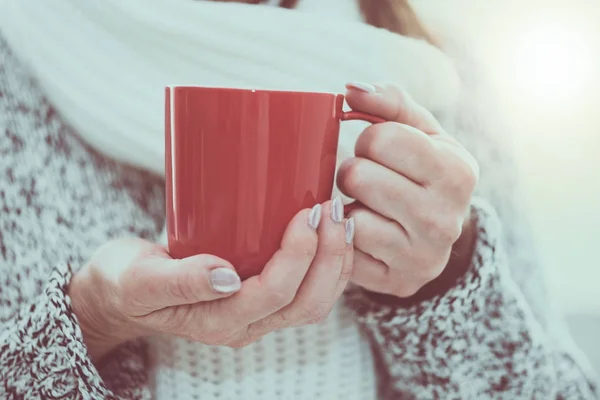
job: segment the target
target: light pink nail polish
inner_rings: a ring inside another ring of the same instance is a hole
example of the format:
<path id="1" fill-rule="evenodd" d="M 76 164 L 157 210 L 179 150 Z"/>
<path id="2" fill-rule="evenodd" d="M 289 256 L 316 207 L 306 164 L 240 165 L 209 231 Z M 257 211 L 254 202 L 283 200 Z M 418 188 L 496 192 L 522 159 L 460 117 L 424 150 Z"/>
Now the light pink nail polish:
<path id="1" fill-rule="evenodd" d="M 322 212 L 322 208 L 321 204 L 316 204 L 311 210 L 308 217 L 308 223 L 310 227 L 316 230 L 318 228 L 321 218 Z"/>
<path id="2" fill-rule="evenodd" d="M 346 88 L 349 89 L 353 90 L 352 89 L 371 94 L 376 92 L 376 87 L 373 85 L 368 83 L 358 82 L 352 82 L 346 84 Z"/>
<path id="3" fill-rule="evenodd" d="M 228 268 L 224 267 L 220 267 L 212 270 L 209 277 L 211 285 L 215 291 L 222 293 L 230 293 L 238 291 L 241 287 L 241 281 L 239 277 L 236 272 Z"/>
<path id="4" fill-rule="evenodd" d="M 352 244 L 354 236 L 355 230 L 355 223 L 354 218 L 351 218 L 346 221 L 345 228 L 345 239 L 347 244 Z"/>
<path id="5" fill-rule="evenodd" d="M 331 219 L 335 222 L 342 222 L 344 215 L 343 205 L 340 197 L 338 196 L 332 201 L 331 206 Z"/>

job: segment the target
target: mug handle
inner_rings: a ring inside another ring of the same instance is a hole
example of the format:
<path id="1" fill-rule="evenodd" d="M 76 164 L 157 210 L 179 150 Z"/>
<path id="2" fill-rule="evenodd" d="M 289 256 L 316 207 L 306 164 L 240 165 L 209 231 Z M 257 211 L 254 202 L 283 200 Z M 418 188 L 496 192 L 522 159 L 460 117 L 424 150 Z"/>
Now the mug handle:
<path id="1" fill-rule="evenodd" d="M 360 120 L 368 122 L 374 124 L 386 122 L 386 120 L 380 117 L 365 113 L 356 111 L 349 111 L 347 112 L 342 112 L 341 121 Z M 354 201 L 344 206 L 344 214 L 346 215 L 353 210 L 360 206 L 360 202 Z"/>

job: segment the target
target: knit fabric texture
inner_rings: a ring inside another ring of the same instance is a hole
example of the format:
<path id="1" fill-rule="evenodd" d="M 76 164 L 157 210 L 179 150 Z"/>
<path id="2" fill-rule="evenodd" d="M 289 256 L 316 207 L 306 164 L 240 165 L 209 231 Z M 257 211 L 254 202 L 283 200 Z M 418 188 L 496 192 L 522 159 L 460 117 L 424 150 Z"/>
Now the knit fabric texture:
<path id="1" fill-rule="evenodd" d="M 478 236 L 472 266 L 450 290 L 426 300 L 406 305 L 378 302 L 359 288 L 352 288 L 328 318 L 320 324 L 275 332 L 241 350 L 209 346 L 164 336 L 120 345 L 100 367 L 91 362 L 67 293 L 70 278 L 98 246 L 112 238 L 127 234 L 155 240 L 164 221 L 163 180 L 104 158 L 83 144 L 46 102 L 44 96 L 4 43 L 0 40 L 0 398 L 16 399 L 97 398 L 122 399 L 354 399 L 452 398 L 461 399 L 598 399 L 592 371 L 572 344 L 559 317 L 549 307 L 533 256 L 511 192 L 510 181 L 496 175 L 507 174 L 511 168 L 497 168 L 503 157 L 490 137 L 461 135 L 468 124 L 451 127 L 482 163 L 482 183 L 473 206 Z"/>

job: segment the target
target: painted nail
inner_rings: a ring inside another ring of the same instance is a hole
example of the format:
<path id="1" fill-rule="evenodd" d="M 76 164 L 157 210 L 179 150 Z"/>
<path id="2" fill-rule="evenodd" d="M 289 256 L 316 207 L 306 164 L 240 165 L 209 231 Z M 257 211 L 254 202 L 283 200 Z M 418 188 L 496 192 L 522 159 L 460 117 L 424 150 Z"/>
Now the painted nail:
<path id="1" fill-rule="evenodd" d="M 210 271 L 210 283 L 213 289 L 218 292 L 223 293 L 228 293 L 237 292 L 241 287 L 241 281 L 239 277 L 236 272 L 228 268 L 220 267 L 221 268 L 216 268 Z"/>
<path id="2" fill-rule="evenodd" d="M 331 206 L 331 219 L 335 222 L 342 222 L 344 216 L 343 213 L 343 205 L 340 197 L 338 196 L 332 201 Z"/>
<path id="3" fill-rule="evenodd" d="M 355 228 L 355 223 L 354 218 L 351 218 L 346 221 L 345 228 L 345 239 L 347 244 L 352 244 L 354 238 Z"/>
<path id="4" fill-rule="evenodd" d="M 316 204 L 311 210 L 308 217 L 308 223 L 310 227 L 316 230 L 318 228 L 321 218 L 322 212 L 322 208 L 321 204 Z"/>
<path id="5" fill-rule="evenodd" d="M 373 85 L 368 83 L 356 82 L 346 83 L 346 88 L 349 89 L 354 89 L 362 92 L 371 94 L 376 92 L 376 87 Z"/>

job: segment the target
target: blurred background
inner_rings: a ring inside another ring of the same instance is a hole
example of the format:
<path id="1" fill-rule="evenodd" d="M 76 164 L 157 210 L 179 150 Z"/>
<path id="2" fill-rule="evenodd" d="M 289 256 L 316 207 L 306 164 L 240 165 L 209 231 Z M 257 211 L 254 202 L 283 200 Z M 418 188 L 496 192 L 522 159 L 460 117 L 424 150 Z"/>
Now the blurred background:
<path id="1" fill-rule="evenodd" d="M 597 344 L 600 337 L 600 68 L 600 0 L 561 1 L 509 1 L 497 2 L 413 0 L 412 4 L 435 26 L 439 26 L 443 34 L 456 38 L 474 48 L 483 63 L 489 92 L 495 95 L 489 105 L 508 128 L 506 135 L 516 150 L 529 211 L 535 232 L 537 244 L 544 262 L 547 282 L 569 320 L 573 334 L 600 372 L 600 348 Z"/>

